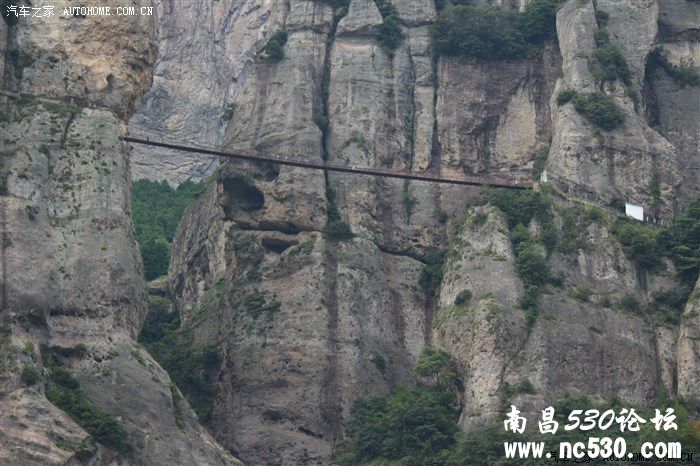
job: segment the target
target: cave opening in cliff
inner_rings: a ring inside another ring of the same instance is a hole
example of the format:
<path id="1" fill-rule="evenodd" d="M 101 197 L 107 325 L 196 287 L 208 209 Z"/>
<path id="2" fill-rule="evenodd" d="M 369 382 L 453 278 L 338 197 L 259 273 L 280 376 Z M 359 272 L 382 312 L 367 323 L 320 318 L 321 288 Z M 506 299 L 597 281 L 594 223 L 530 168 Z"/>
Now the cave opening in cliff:
<path id="1" fill-rule="evenodd" d="M 263 193 L 257 188 L 249 183 L 241 177 L 229 178 L 223 180 L 223 187 L 227 197 L 226 208 L 226 214 L 228 215 L 230 209 L 238 208 L 248 212 L 259 210 L 263 207 L 265 202 Z"/>

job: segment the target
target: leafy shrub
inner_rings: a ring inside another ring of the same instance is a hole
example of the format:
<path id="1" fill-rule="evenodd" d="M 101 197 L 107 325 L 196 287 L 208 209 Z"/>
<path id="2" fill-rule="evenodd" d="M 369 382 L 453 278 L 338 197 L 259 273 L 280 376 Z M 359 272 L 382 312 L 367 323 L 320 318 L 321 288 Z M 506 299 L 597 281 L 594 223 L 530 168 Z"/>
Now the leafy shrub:
<path id="1" fill-rule="evenodd" d="M 466 0 L 453 2 L 456 6 L 445 10 L 438 16 L 432 29 L 433 42 L 439 55 L 457 55 L 482 60 L 519 60 L 526 57 L 534 44 L 539 44 L 556 36 L 556 10 L 563 0 L 533 0 L 528 3 L 522 13 L 510 12 L 497 7 L 481 6 L 473 6 L 473 1 Z"/>
<path id="2" fill-rule="evenodd" d="M 500 189 L 493 189 L 486 192 L 486 200 L 498 208 L 505 214 L 509 229 L 512 230 L 519 224 L 526 226 L 534 219 L 544 222 L 550 219 L 549 210 L 550 205 L 548 200 L 541 193 L 530 190 L 525 190 L 519 191 Z"/>
<path id="3" fill-rule="evenodd" d="M 594 39 L 597 47 L 608 45 L 610 42 L 610 37 L 609 33 L 607 29 L 601 28 L 602 29 L 598 29 L 594 35 Z"/>
<path id="4" fill-rule="evenodd" d="M 224 111 L 221 116 L 221 119 L 226 122 L 230 121 L 233 118 L 235 110 L 235 105 L 234 103 L 230 103 L 225 107 Z"/>
<path id="5" fill-rule="evenodd" d="M 30 386 L 34 385 L 40 381 L 41 377 L 39 372 L 36 368 L 29 366 L 24 366 L 22 371 L 20 377 L 21 382 L 25 384 L 26 386 Z"/>
<path id="6" fill-rule="evenodd" d="M 408 461 L 408 464 L 427 464 L 443 450 L 454 445 L 459 431 L 457 424 L 458 412 L 454 404 L 454 394 L 449 390 L 439 387 L 428 387 L 421 385 L 414 387 L 400 386 L 388 397 L 361 398 L 354 401 L 351 410 L 351 416 L 347 431 L 350 438 L 340 464 L 347 465 L 363 464 L 376 459 L 380 465 L 382 460 L 397 460 Z"/>
<path id="7" fill-rule="evenodd" d="M 203 423 L 210 422 L 215 392 L 211 373 L 216 372 L 219 362 L 219 356 L 215 345 L 202 345 L 196 342 L 192 328 L 181 326 L 179 315 L 175 314 L 170 321 L 161 322 L 158 328 L 152 331 L 147 335 L 142 334 L 139 340 L 152 356 L 167 372 L 186 398 Z"/>
<path id="8" fill-rule="evenodd" d="M 324 237 L 332 241 L 346 241 L 354 237 L 349 226 L 343 219 L 337 207 L 335 197 L 335 192 L 330 188 L 328 188 L 326 193 L 328 201 L 328 206 L 327 221 L 323 231 Z"/>
<path id="9" fill-rule="evenodd" d="M 434 296 L 441 283 L 444 273 L 445 252 L 435 249 L 431 249 L 426 254 L 425 259 L 425 265 L 423 266 L 419 280 L 420 285 L 425 291 L 427 296 L 430 297 Z"/>
<path id="10" fill-rule="evenodd" d="M 394 4 L 389 0 L 375 0 L 375 3 L 380 11 L 384 22 L 380 28 L 378 38 L 380 46 L 391 54 L 398 46 L 404 37 L 401 28 L 401 22 Z"/>
<path id="11" fill-rule="evenodd" d="M 576 284 L 570 287 L 568 291 L 570 296 L 573 298 L 583 302 L 588 302 L 592 293 L 590 289 L 580 284 Z"/>
<path id="12" fill-rule="evenodd" d="M 526 242 L 518 246 L 518 250 L 516 254 L 516 269 L 518 274 L 525 283 L 531 285 L 542 285 L 546 284 L 550 276 L 550 272 L 549 265 L 546 258 L 537 245 L 531 242 Z"/>
<path id="13" fill-rule="evenodd" d="M 624 115 L 618 108 L 609 96 L 601 92 L 593 93 L 577 93 L 573 100 L 576 111 L 592 123 L 604 130 L 609 131 L 619 127 L 624 121 Z"/>
<path id="14" fill-rule="evenodd" d="M 664 249 L 660 246 L 658 239 L 659 232 L 654 229 L 632 221 L 625 218 L 620 218 L 612 225 L 611 232 L 622 246 L 623 250 L 630 261 L 637 263 L 640 266 L 652 271 L 657 271 L 663 268 Z"/>
<path id="15" fill-rule="evenodd" d="M 609 14 L 603 10 L 597 9 L 595 13 L 596 20 L 600 28 L 604 28 L 607 26 L 609 19 Z"/>
<path id="16" fill-rule="evenodd" d="M 410 190 L 410 185 L 408 180 L 404 180 L 403 188 L 403 192 L 402 203 L 408 219 L 410 220 L 415 207 L 418 203 L 418 200 L 412 194 Z"/>
<path id="17" fill-rule="evenodd" d="M 634 313 L 638 313 L 641 309 L 641 305 L 636 295 L 632 292 L 628 292 L 621 296 L 617 304 L 617 308 L 627 312 Z"/>
<path id="18" fill-rule="evenodd" d="M 502 420 L 498 419 L 483 427 L 472 430 L 467 435 L 460 435 L 457 443 L 442 455 L 434 464 L 443 464 L 453 466 L 494 465 L 515 465 L 536 466 L 544 464 L 542 459 L 533 459 L 503 460 L 503 442 L 513 442 L 513 433 L 504 430 Z M 583 410 L 596 409 L 602 413 L 609 409 L 619 412 L 621 407 L 618 399 L 614 398 L 595 402 L 587 397 L 564 394 L 554 401 L 555 419 L 560 425 L 556 435 L 535 433 L 531 440 L 557 444 L 561 442 L 586 442 L 589 437 L 604 437 L 611 432 L 597 429 L 587 432 L 577 430 L 565 431 L 562 427 L 566 422 L 569 415 L 574 409 Z M 693 435 L 691 419 L 684 404 L 679 400 L 661 398 L 658 406 L 672 407 L 677 415 L 678 430 L 670 430 L 666 432 L 657 432 L 651 427 L 651 431 L 644 426 L 637 432 L 626 431 L 622 433 L 618 431 L 615 434 L 625 438 L 627 445 L 627 451 L 639 451 L 643 442 L 659 442 L 680 441 L 688 451 L 697 451 L 698 438 Z M 623 406 L 627 408 L 633 407 L 645 419 L 651 418 L 654 414 L 653 408 L 634 406 Z M 657 461 L 650 464 L 662 464 L 664 461 Z M 533 427 L 536 433 L 538 427 Z"/>
<path id="19" fill-rule="evenodd" d="M 434 383 L 443 385 L 451 383 L 455 380 L 456 375 L 452 369 L 450 363 L 451 358 L 449 354 L 441 349 L 428 347 L 423 348 L 413 371 L 413 376 L 422 379 L 427 379 Z"/>
<path id="20" fill-rule="evenodd" d="M 133 217 L 137 240 L 141 250 L 146 279 L 151 280 L 167 273 L 170 256 L 170 245 L 177 227 L 185 210 L 204 190 L 204 183 L 184 182 L 175 189 L 170 186 L 166 181 L 158 182 L 147 180 L 139 180 L 133 183 L 132 191 L 133 201 Z"/>
<path id="21" fill-rule="evenodd" d="M 544 148 L 536 153 L 534 160 L 533 167 L 533 171 L 532 175 L 534 180 L 539 180 L 541 175 L 545 168 L 548 160 L 549 148 Z"/>
<path id="22" fill-rule="evenodd" d="M 259 58 L 274 61 L 278 61 L 284 59 L 284 47 L 288 39 L 288 33 L 284 30 L 277 30 L 270 38 L 259 54 Z"/>
<path id="23" fill-rule="evenodd" d="M 46 392 L 47 399 L 56 406 L 67 413 L 97 441 L 114 450 L 125 453 L 132 448 L 128 443 L 128 436 L 126 431 L 113 415 L 103 411 L 92 403 L 80 387 L 79 382 L 73 378 L 69 371 L 58 364 L 50 350 L 46 347 L 42 347 L 41 352 L 44 365 L 49 371 L 49 382 Z"/>
<path id="24" fill-rule="evenodd" d="M 434 45 L 438 54 L 458 56 L 490 61 L 499 60 L 516 60 L 524 58 L 528 50 L 523 35 L 518 29 L 517 14 L 506 11 L 500 8 L 484 6 L 463 6 L 459 5 L 446 10 L 438 16 L 432 28 L 432 34 Z"/>
<path id="25" fill-rule="evenodd" d="M 697 87 L 700 86 L 700 74 L 695 69 L 695 64 L 692 59 L 682 59 L 678 65 L 671 63 L 668 57 L 660 47 L 653 50 L 648 59 L 647 64 L 647 69 L 651 70 L 659 68 L 663 69 L 667 74 L 683 88 L 687 86 Z"/>
<path id="26" fill-rule="evenodd" d="M 664 323 L 676 325 L 680 322 L 680 317 L 688 298 L 686 290 L 682 287 L 674 290 L 658 290 L 652 293 L 652 300 L 647 306 L 647 311 L 649 315 Z"/>
<path id="27" fill-rule="evenodd" d="M 526 6 L 519 18 L 519 26 L 524 36 L 525 40 L 531 43 L 540 43 L 553 38 L 556 36 L 556 13 L 557 9 L 563 2 L 563 0 L 531 0 Z"/>
<path id="28" fill-rule="evenodd" d="M 264 315 L 272 315 L 279 312 L 281 304 L 277 301 L 273 301 L 268 304 L 266 293 L 262 292 L 258 290 L 254 290 L 252 293 L 245 297 L 242 303 L 243 309 L 245 313 L 255 319 L 257 319 Z"/>
<path id="29" fill-rule="evenodd" d="M 688 207 L 674 222 L 670 228 L 659 235 L 659 243 L 667 252 L 674 264 L 679 281 L 686 299 L 691 293 L 700 273 L 700 199 L 696 199 Z"/>
<path id="30" fill-rule="evenodd" d="M 629 68 L 622 50 L 620 47 L 608 43 L 597 48 L 594 52 L 593 56 L 597 63 L 592 70 L 595 77 L 600 80 L 611 82 L 618 80 L 625 84 L 629 84 L 632 76 L 631 72 Z M 598 35 L 595 40 L 599 40 Z"/>
<path id="31" fill-rule="evenodd" d="M 455 301 L 455 305 L 465 305 L 469 303 L 469 302 L 472 298 L 472 293 L 470 290 L 466 289 L 464 290 L 463 290 L 456 296 Z"/>

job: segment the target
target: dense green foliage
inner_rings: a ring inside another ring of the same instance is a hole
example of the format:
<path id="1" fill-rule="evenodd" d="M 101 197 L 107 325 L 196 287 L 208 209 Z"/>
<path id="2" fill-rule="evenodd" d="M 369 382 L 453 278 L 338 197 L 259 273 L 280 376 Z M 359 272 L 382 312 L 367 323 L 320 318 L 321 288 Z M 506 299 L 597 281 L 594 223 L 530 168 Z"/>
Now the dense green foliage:
<path id="1" fill-rule="evenodd" d="M 692 202 L 684 212 L 674 222 L 670 229 L 660 234 L 659 241 L 668 253 L 673 261 L 675 266 L 678 278 L 687 295 L 689 295 L 697 280 L 700 273 L 700 198 Z"/>
<path id="2" fill-rule="evenodd" d="M 629 84 L 632 76 L 621 47 L 609 43 L 605 43 L 597 48 L 593 54 L 596 64 L 593 68 L 593 74 L 598 80 L 611 82 L 618 80 L 625 84 Z"/>
<path id="3" fill-rule="evenodd" d="M 484 6 L 456 6 L 446 10 L 438 16 L 432 28 L 433 42 L 438 54 L 445 55 L 455 55 L 484 60 L 516 60 L 524 58 L 527 52 L 527 48 L 522 33 L 518 30 L 515 13 L 508 12 L 500 8 Z"/>
<path id="4" fill-rule="evenodd" d="M 560 424 L 556 434 L 539 434 L 536 427 L 528 425 L 526 432 L 529 441 L 544 441 L 547 452 L 560 442 L 586 442 L 588 437 L 594 437 L 617 436 L 625 438 L 627 445 L 627 451 L 638 451 L 644 441 L 659 442 L 681 441 L 684 451 L 697 451 L 699 444 L 699 438 L 690 423 L 688 413 L 684 405 L 676 399 L 661 399 L 659 407 L 672 407 L 678 417 L 678 431 L 658 432 L 648 424 L 644 424 L 639 432 L 620 432 L 615 425 L 606 431 L 595 429 L 584 432 L 577 430 L 566 431 L 562 428 L 567 422 L 568 415 L 575 409 L 583 410 L 598 409 L 601 413 L 608 409 L 613 409 L 617 412 L 624 407 L 631 407 L 615 398 L 605 401 L 594 401 L 584 396 L 564 394 L 557 399 L 553 405 L 555 409 L 555 420 Z M 503 466 L 518 465 L 535 466 L 547 463 L 541 459 L 504 459 L 504 442 L 511 442 L 519 440 L 515 435 L 504 430 L 502 422 L 497 420 L 482 429 L 473 431 L 465 435 L 461 435 L 456 445 L 441 455 L 439 464 L 448 464 L 452 466 L 482 466 L 499 465 Z M 655 411 L 646 408 L 634 407 L 636 411 L 646 419 L 653 417 Z M 619 462 L 598 461 L 591 464 L 618 464 Z M 663 464 L 652 462 L 648 464 Z"/>
<path id="5" fill-rule="evenodd" d="M 470 290 L 466 289 L 464 290 L 463 290 L 456 296 L 455 301 L 455 305 L 459 305 L 459 306 L 468 304 L 469 302 L 472 298 L 472 293 Z"/>
<path id="6" fill-rule="evenodd" d="M 340 463 L 346 465 L 370 464 L 479 466 L 484 465 L 542 465 L 542 459 L 521 460 L 509 460 L 504 457 L 504 442 L 518 441 L 518 436 L 505 430 L 500 418 L 480 429 L 475 429 L 464 435 L 457 427 L 459 410 L 454 393 L 455 387 L 438 381 L 455 379 L 448 354 L 438 349 L 424 348 L 413 373 L 417 382 L 415 386 L 400 385 L 391 394 L 368 399 L 360 398 L 353 403 L 348 431 L 349 438 L 340 455 Z M 601 413 L 609 409 L 619 412 L 622 408 L 634 408 L 644 419 L 651 419 L 655 410 L 626 404 L 616 398 L 595 401 L 581 395 L 561 394 L 552 404 L 559 427 L 555 435 L 539 433 L 536 425 L 529 423 L 526 432 L 529 441 L 546 442 L 546 452 L 559 442 L 585 442 L 588 437 L 602 437 L 611 435 L 610 429 L 604 432 L 597 429 L 590 431 L 564 430 L 569 414 L 575 409 L 583 410 L 596 409 Z M 614 435 L 624 437 L 627 443 L 627 451 L 639 451 L 642 442 L 681 441 L 684 451 L 697 451 L 700 447 L 700 431 L 691 424 L 687 405 L 660 392 L 657 405 L 663 412 L 668 406 L 674 409 L 679 430 L 657 431 L 649 424 L 644 424 L 639 432 L 621 432 L 613 425 Z M 500 411 L 505 412 L 514 396 L 536 393 L 533 386 L 526 378 L 513 385 L 504 382 L 500 389 Z"/>
<path id="7" fill-rule="evenodd" d="M 324 237 L 332 241 L 345 241 L 352 239 L 353 235 L 349 226 L 343 219 L 337 207 L 335 193 L 330 187 L 327 190 L 328 207 L 327 220 L 323 231 Z"/>
<path id="8" fill-rule="evenodd" d="M 42 346 L 41 351 L 44 367 L 49 371 L 49 378 L 46 390 L 46 398 L 56 406 L 67 413 L 97 441 L 116 451 L 126 452 L 132 449 L 128 443 L 128 436 L 126 431 L 119 423 L 114 416 L 101 410 L 92 403 L 80 387 L 79 383 L 66 368 L 59 366 L 49 348 Z"/>
<path id="9" fill-rule="evenodd" d="M 416 363 L 413 373 L 417 380 L 422 381 L 427 381 L 434 385 L 448 386 L 454 382 L 456 375 L 451 367 L 450 360 L 450 355 L 446 352 L 440 349 L 428 347 L 424 347 Z"/>
<path id="10" fill-rule="evenodd" d="M 519 21 L 520 30 L 522 31 L 526 41 L 533 43 L 540 43 L 553 38 L 556 36 L 556 13 L 557 9 L 563 2 L 563 0 L 531 0 L 526 6 L 520 16 Z"/>
<path id="11" fill-rule="evenodd" d="M 557 104 L 561 106 L 566 104 L 572 102 L 576 111 L 597 126 L 608 131 L 616 128 L 624 122 L 624 116 L 609 96 L 601 92 L 589 93 L 581 93 L 567 89 L 560 92 L 557 96 Z"/>
<path id="12" fill-rule="evenodd" d="M 661 48 L 656 48 L 650 55 L 647 64 L 647 70 L 662 69 L 675 81 L 683 88 L 687 86 L 697 87 L 700 86 L 700 74 L 695 69 L 695 65 L 692 60 L 682 59 L 679 64 L 675 64 L 671 63 L 668 57 Z"/>
<path id="13" fill-rule="evenodd" d="M 404 464 L 426 465 L 431 464 L 440 464 L 436 460 L 440 452 L 454 445 L 458 434 L 457 420 L 459 413 L 453 391 L 441 383 L 431 384 L 419 383 L 415 386 L 400 385 L 390 396 L 380 396 L 369 399 L 356 399 L 351 410 L 351 418 L 347 429 L 350 439 L 341 460 L 341 464 L 351 465 L 360 464 L 376 460 L 403 460 Z M 419 377 L 435 381 L 455 378 L 449 367 L 449 355 L 440 350 L 425 347 L 414 372 Z"/>
<path id="14" fill-rule="evenodd" d="M 141 333 L 139 340 L 152 356 L 168 373 L 177 386 L 182 392 L 202 422 L 206 423 L 210 421 L 214 395 L 214 387 L 212 381 L 212 375 L 218 370 L 219 358 L 215 345 L 200 345 L 195 341 L 192 328 L 181 326 L 179 315 L 173 313 L 171 318 L 160 322 L 156 329 L 152 329 L 149 333 Z"/>
<path id="15" fill-rule="evenodd" d="M 390 55 L 395 50 L 404 38 L 401 28 L 401 21 L 397 11 L 392 1 L 388 0 L 374 0 L 383 18 L 383 23 L 380 28 L 378 38 L 380 46 L 386 50 Z"/>
<path id="16" fill-rule="evenodd" d="M 41 378 L 39 371 L 35 368 L 31 366 L 24 366 L 20 376 L 20 380 L 27 386 L 31 386 L 36 384 Z"/>
<path id="17" fill-rule="evenodd" d="M 147 280 L 151 280 L 167 273 L 170 256 L 170 244 L 180 220 L 187 206 L 198 196 L 203 192 L 204 184 L 186 181 L 174 189 L 166 181 L 158 182 L 147 180 L 139 180 L 133 183 L 133 218 L 136 231 L 136 235 L 141 251 Z"/>
<path id="18" fill-rule="evenodd" d="M 285 30 L 277 30 L 270 38 L 259 54 L 259 58 L 274 61 L 278 61 L 284 59 L 284 47 L 286 44 L 289 36 Z"/>
<path id="19" fill-rule="evenodd" d="M 620 126 L 624 121 L 624 115 L 609 96 L 601 92 L 596 92 L 592 93 L 577 93 L 573 99 L 574 109 L 592 123 L 603 130 L 610 131 Z"/>
<path id="20" fill-rule="evenodd" d="M 533 0 L 527 5 L 522 13 L 510 12 L 500 8 L 485 6 L 474 6 L 465 2 L 455 2 L 456 6 L 444 10 L 437 18 L 432 28 L 433 42 L 438 53 L 444 55 L 456 55 L 481 60 L 519 60 L 525 58 L 534 46 L 555 37 L 556 33 L 556 9 L 563 2 L 559 0 Z"/>
<path id="21" fill-rule="evenodd" d="M 444 273 L 444 265 L 446 257 L 445 252 L 437 249 L 430 249 L 426 254 L 424 260 L 424 265 L 421 271 L 419 282 L 423 290 L 425 290 L 426 294 L 429 298 L 434 296 L 442 280 Z"/>
<path id="22" fill-rule="evenodd" d="M 659 230 L 654 229 L 626 217 L 621 217 L 615 221 L 611 228 L 611 232 L 620 243 L 627 257 L 632 261 L 649 270 L 660 270 L 663 266 L 663 262 L 664 252 L 658 240 Z"/>

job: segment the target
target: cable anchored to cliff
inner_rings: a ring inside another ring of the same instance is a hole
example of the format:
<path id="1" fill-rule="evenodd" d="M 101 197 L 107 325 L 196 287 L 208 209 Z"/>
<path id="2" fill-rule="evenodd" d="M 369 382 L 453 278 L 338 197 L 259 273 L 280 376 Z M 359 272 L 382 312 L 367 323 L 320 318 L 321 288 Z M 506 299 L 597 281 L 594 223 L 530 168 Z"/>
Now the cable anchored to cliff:
<path id="1" fill-rule="evenodd" d="M 315 170 L 324 170 L 343 173 L 412 180 L 455 185 L 478 186 L 484 186 L 519 190 L 532 189 L 532 182 L 519 180 L 505 180 L 492 177 L 481 177 L 465 175 L 459 178 L 445 178 L 432 175 L 401 171 L 395 171 L 377 168 L 347 166 L 291 160 L 286 157 L 257 155 L 228 152 L 200 146 L 189 146 L 168 142 L 125 136 L 123 140 L 130 143 L 181 151 L 185 152 L 244 160 L 256 162 L 264 162 Z"/>

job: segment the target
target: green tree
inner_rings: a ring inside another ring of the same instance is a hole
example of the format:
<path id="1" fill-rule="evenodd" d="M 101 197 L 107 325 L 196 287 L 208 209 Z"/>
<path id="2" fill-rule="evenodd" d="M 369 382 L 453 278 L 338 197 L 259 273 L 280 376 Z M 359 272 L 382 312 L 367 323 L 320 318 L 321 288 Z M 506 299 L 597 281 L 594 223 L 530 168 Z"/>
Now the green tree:
<path id="1" fill-rule="evenodd" d="M 515 13 L 508 12 L 500 8 L 484 6 L 463 6 L 459 5 L 448 9 L 439 15 L 432 27 L 433 42 L 438 53 L 444 55 L 458 55 L 483 60 L 510 60 L 524 58 L 527 52 L 527 48 L 524 37 L 517 27 L 517 17 Z"/>
<path id="2" fill-rule="evenodd" d="M 140 246 L 146 278 L 151 280 L 166 273 L 170 257 L 170 245 L 181 218 L 185 210 L 203 191 L 205 187 L 204 183 L 185 182 L 173 189 L 166 181 L 158 182 L 147 180 L 139 180 L 133 183 L 132 191 L 133 205 L 133 217 L 137 240 Z"/>
<path id="3" fill-rule="evenodd" d="M 540 43 L 553 38 L 556 36 L 556 14 L 557 8 L 564 2 L 561 0 L 532 0 L 526 6 L 519 18 L 520 28 L 526 40 L 531 43 Z"/>

